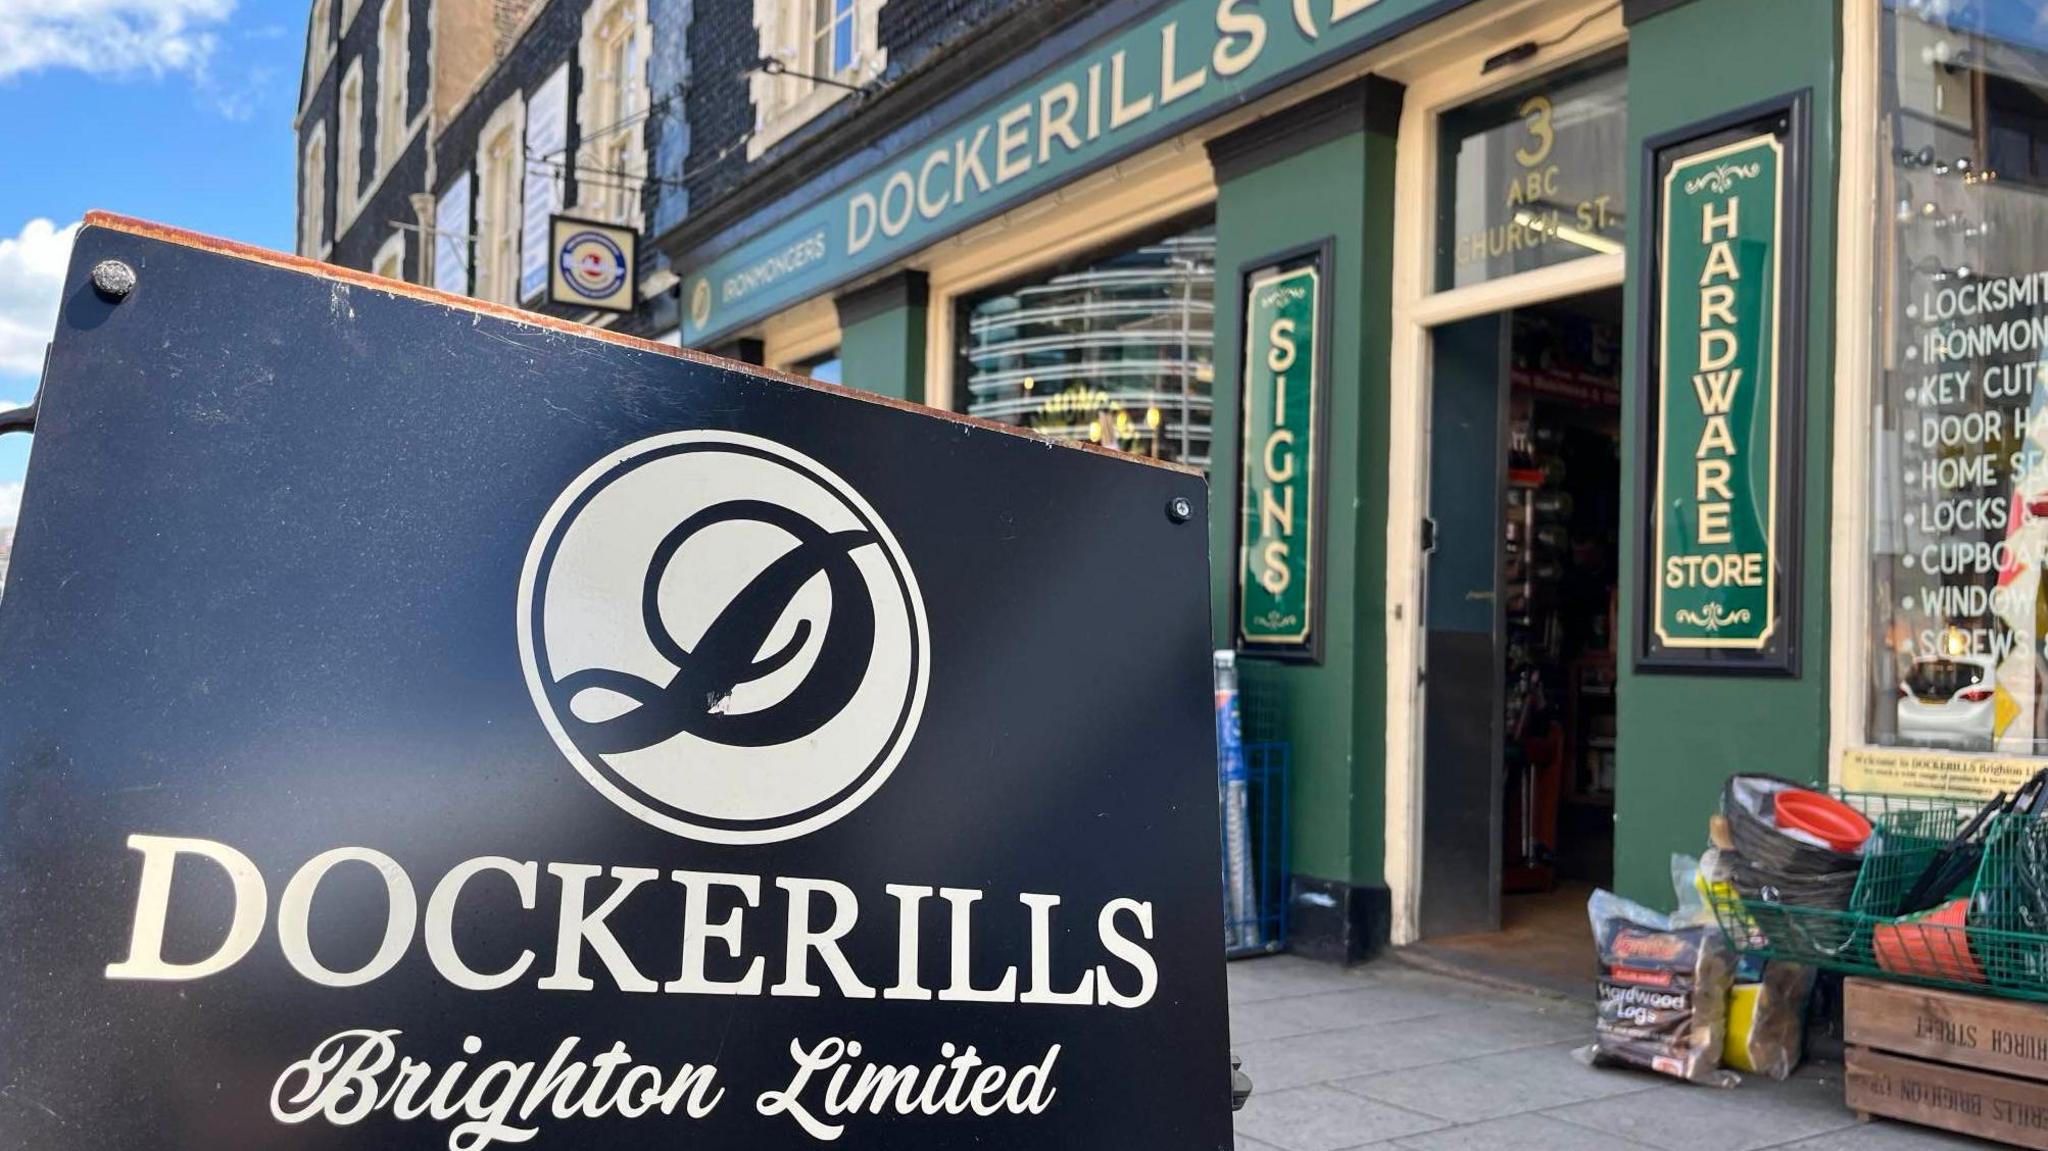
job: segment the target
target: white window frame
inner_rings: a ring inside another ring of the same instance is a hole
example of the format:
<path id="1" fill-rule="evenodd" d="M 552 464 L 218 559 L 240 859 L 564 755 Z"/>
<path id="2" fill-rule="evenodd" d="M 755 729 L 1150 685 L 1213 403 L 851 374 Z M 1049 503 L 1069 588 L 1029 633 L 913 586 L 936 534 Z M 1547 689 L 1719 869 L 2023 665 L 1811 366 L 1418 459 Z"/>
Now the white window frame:
<path id="1" fill-rule="evenodd" d="M 833 0 L 754 0 L 754 20 L 763 57 L 772 58 L 803 76 L 757 70 L 748 74 L 749 96 L 755 111 L 755 123 L 746 147 L 750 161 L 853 92 L 833 84 L 820 84 L 811 79 L 812 26 L 817 4 Z M 854 60 L 849 68 L 835 73 L 832 79 L 858 86 L 877 78 L 886 66 L 887 54 L 879 39 L 879 13 L 886 0 L 853 0 Z"/>
<path id="2" fill-rule="evenodd" d="M 378 16 L 378 77 L 376 97 L 376 126 L 374 170 L 378 179 L 396 162 L 409 138 L 406 110 L 409 85 L 409 58 L 408 47 L 410 24 L 408 0 L 385 0 Z"/>
<path id="3" fill-rule="evenodd" d="M 1439 118 L 1444 112 L 1536 79 L 1627 43 L 1621 12 L 1603 0 L 1583 0 L 1575 6 L 1524 4 L 1514 13 L 1497 13 L 1482 36 L 1460 41 L 1457 60 L 1420 50 L 1408 70 L 1389 67 L 1388 76 L 1407 82 L 1396 147 L 1389 447 L 1384 620 L 1389 670 L 1385 723 L 1385 866 L 1392 906 L 1391 942 L 1402 945 L 1418 940 L 1423 832 L 1424 685 L 1416 672 L 1423 667 L 1425 559 L 1417 526 L 1429 507 L 1431 332 L 1442 324 L 1624 284 L 1626 253 L 1593 255 L 1460 288 L 1435 289 Z M 1483 75 L 1481 62 L 1530 39 L 1549 45 L 1536 55 Z M 1624 171 L 1634 174 L 1634 156 L 1623 156 Z"/>
<path id="4" fill-rule="evenodd" d="M 378 249 L 371 263 L 371 270 L 374 274 L 398 281 L 405 281 L 403 262 L 405 251 L 405 232 L 395 229 Z M 392 267 L 392 271 L 384 271 L 387 264 Z"/>
<path id="5" fill-rule="evenodd" d="M 307 51 L 307 91 L 309 96 L 316 87 L 326 64 L 332 57 L 336 42 L 332 29 L 332 15 L 331 0 L 313 0 L 308 18 Z"/>
<path id="6" fill-rule="evenodd" d="M 582 81 L 575 112 L 581 134 L 576 155 L 576 210 L 582 214 L 639 229 L 643 225 L 642 189 L 648 169 L 644 119 L 637 119 L 650 105 L 648 74 L 652 35 L 646 0 L 601 0 L 584 12 L 578 49 Z M 626 76 L 617 78 L 608 62 L 621 46 L 630 46 Z"/>
<path id="7" fill-rule="evenodd" d="M 520 271 L 520 242 L 523 226 L 525 104 L 523 94 L 515 94 L 496 107 L 479 134 L 475 157 L 476 188 L 472 229 L 477 239 L 472 253 L 474 298 L 505 304 L 517 305 Z M 507 162 L 501 168 L 492 162 L 492 152 L 502 141 L 509 150 Z"/>
<path id="8" fill-rule="evenodd" d="M 299 253 L 308 257 L 319 258 L 325 255 L 327 248 L 322 236 L 327 197 L 328 161 L 326 126 L 324 121 L 315 126 L 308 136 L 301 155 L 300 178 Z"/>
<path id="9" fill-rule="evenodd" d="M 337 144 L 334 165 L 336 173 L 336 238 L 345 233 L 360 207 L 362 196 L 361 150 L 364 138 L 363 129 L 366 112 L 362 95 L 362 58 L 352 61 L 339 86 L 337 100 Z"/>
<path id="10" fill-rule="evenodd" d="M 1842 58 L 1839 87 L 1837 170 L 1833 445 L 1829 583 L 1829 771 L 1831 780 L 1841 782 L 1846 753 L 1871 744 L 1868 670 L 1872 653 L 1870 467 L 1875 378 L 1872 292 L 1878 231 L 1877 150 L 1881 121 L 1880 13 L 1878 4 L 1841 4 Z M 1944 757 L 1971 758 L 1963 753 L 1941 752 Z"/>

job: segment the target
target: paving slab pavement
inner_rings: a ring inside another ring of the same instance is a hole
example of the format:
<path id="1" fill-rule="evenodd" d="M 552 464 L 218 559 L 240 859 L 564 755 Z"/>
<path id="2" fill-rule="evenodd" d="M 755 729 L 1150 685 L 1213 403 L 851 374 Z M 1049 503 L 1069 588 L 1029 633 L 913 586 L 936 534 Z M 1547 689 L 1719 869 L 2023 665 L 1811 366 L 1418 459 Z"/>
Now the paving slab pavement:
<path id="1" fill-rule="evenodd" d="M 1799 1151 L 1973 1151 L 1995 1145 L 1885 1120 L 1862 1124 L 1843 1105 L 1840 1066 L 1810 1063 L 1784 1084 L 1749 1075 L 1733 1090 L 1702 1087 L 1643 1072 L 1584 1066 L 1571 1053 L 1590 1041 L 1593 1013 L 1590 1003 L 1496 989 L 1386 959 L 1350 970 L 1283 955 L 1234 961 L 1229 967 L 1233 1050 L 1254 1082 L 1254 1094 L 1236 1118 L 1236 1147 L 1241 1151 Z"/>

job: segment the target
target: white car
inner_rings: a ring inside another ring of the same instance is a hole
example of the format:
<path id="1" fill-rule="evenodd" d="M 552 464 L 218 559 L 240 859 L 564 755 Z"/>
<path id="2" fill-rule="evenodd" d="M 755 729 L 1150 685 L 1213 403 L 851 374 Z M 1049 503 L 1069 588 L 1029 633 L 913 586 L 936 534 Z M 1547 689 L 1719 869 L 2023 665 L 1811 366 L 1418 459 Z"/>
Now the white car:
<path id="1" fill-rule="evenodd" d="M 1995 662 L 1989 655 L 1967 654 L 1916 659 L 1910 671 L 1899 685 L 1900 697 L 1897 703 L 1897 732 L 1903 740 L 1945 747 L 1982 750 L 1991 747 L 1995 731 Z"/>

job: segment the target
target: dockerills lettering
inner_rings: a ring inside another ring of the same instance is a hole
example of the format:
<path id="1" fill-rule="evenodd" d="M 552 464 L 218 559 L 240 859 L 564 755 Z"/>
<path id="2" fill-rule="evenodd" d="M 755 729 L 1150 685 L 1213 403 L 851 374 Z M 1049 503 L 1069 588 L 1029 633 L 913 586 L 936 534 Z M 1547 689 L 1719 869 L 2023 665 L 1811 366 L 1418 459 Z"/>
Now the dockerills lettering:
<path id="1" fill-rule="evenodd" d="M 553 966 L 533 981 L 542 990 L 592 991 L 598 982 L 585 968 L 586 953 L 621 992 L 818 998 L 827 983 L 844 998 L 1141 1007 L 1156 995 L 1159 969 L 1144 942 L 1153 939 L 1153 904 L 1129 898 L 1112 898 L 1096 911 L 1096 939 L 1106 962 L 1055 967 L 1052 943 L 1073 937 L 1053 923 L 1060 896 L 1026 892 L 1015 896 L 1029 924 L 1029 954 L 1023 984 L 1015 964 L 987 987 L 973 984 L 974 907 L 986 894 L 978 889 L 887 884 L 883 891 L 894 902 L 897 957 L 894 972 L 856 972 L 841 946 L 862 911 L 855 891 L 837 881 L 724 873 L 573 863 L 522 861 L 496 856 L 473 858 L 455 866 L 432 887 L 422 923 L 416 887 L 398 861 L 374 849 L 350 846 L 319 853 L 289 879 L 276 906 L 275 934 L 285 958 L 296 973 L 321 986 L 352 987 L 372 982 L 393 970 L 420 934 L 433 969 L 451 984 L 474 992 L 504 988 L 530 976 L 538 956 L 529 948 L 499 971 L 478 971 L 458 952 L 453 923 L 470 883 L 490 874 L 514 886 L 522 908 L 532 912 L 539 900 L 541 870 L 553 878 L 556 894 Z M 203 839 L 131 835 L 127 845 L 143 857 L 128 956 L 105 969 L 108 980 L 189 981 L 225 972 L 248 955 L 264 931 L 270 907 L 266 882 L 251 859 L 231 846 Z M 333 970 L 315 954 L 308 926 L 314 900 L 325 877 L 346 863 L 373 868 L 386 890 L 386 916 L 374 955 L 353 970 Z M 212 954 L 193 961 L 171 961 L 163 955 L 175 871 L 183 859 L 218 867 L 232 883 L 233 910 L 228 930 Z M 679 950 L 659 957 L 629 955 L 606 922 L 628 899 L 652 899 L 662 890 L 679 901 Z M 767 983 L 768 957 L 747 946 L 748 912 L 762 907 L 764 885 L 779 890 L 785 931 L 777 982 Z M 950 961 L 944 986 L 929 986 L 919 960 L 924 903 L 932 898 L 947 905 Z M 745 965 L 739 978 L 716 978 L 706 967 L 714 943 L 726 954 L 720 966 Z M 722 899 L 739 898 L 728 915 L 714 922 L 709 909 L 716 889 Z M 656 957 L 672 978 L 659 983 L 649 973 Z M 607 875 L 614 882 L 608 894 L 593 892 L 594 882 Z"/>

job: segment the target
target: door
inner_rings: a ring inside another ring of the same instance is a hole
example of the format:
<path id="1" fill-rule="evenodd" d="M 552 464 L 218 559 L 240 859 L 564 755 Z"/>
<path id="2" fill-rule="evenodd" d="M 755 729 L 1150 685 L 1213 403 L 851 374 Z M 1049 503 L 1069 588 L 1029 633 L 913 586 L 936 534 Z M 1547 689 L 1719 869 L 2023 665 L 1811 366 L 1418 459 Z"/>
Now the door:
<path id="1" fill-rule="evenodd" d="M 1418 930 L 1426 938 L 1499 929 L 1503 792 L 1504 654 L 1501 644 L 1502 533 L 1510 316 L 1503 312 L 1434 328 L 1429 457 L 1429 514 L 1434 522 L 1434 548 L 1425 559 L 1423 836 Z"/>

